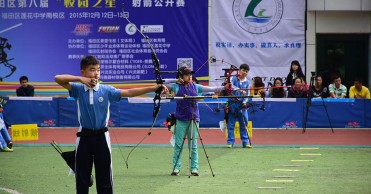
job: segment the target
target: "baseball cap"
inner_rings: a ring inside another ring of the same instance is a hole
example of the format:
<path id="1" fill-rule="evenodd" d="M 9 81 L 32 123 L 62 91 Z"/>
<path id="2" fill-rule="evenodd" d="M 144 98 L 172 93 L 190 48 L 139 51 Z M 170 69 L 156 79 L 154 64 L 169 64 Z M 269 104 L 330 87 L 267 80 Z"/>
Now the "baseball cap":
<path id="1" fill-rule="evenodd" d="M 184 75 L 189 74 L 194 74 L 194 70 L 193 72 L 190 68 L 183 66 L 185 67 L 181 67 L 180 70 L 179 68 L 180 74 Z"/>

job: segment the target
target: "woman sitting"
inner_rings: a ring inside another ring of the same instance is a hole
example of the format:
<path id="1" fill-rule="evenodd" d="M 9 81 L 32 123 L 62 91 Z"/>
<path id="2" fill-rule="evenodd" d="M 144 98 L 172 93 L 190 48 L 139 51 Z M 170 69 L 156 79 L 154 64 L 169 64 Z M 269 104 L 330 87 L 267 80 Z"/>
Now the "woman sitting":
<path id="1" fill-rule="evenodd" d="M 250 94 L 254 97 L 259 98 L 264 98 L 265 96 L 265 91 L 264 86 L 265 86 L 263 82 L 261 77 L 257 76 L 252 80 L 254 81 L 253 84 L 250 89 L 251 89 L 251 90 Z"/>
<path id="2" fill-rule="evenodd" d="M 281 78 L 280 77 L 276 77 L 278 78 L 275 78 L 273 85 L 273 87 L 269 89 L 269 97 L 272 98 L 285 98 L 286 96 L 286 92 L 284 88 L 283 87 L 283 82 Z"/>
<path id="3" fill-rule="evenodd" d="M 303 82 L 301 77 L 297 77 L 295 78 L 294 79 L 294 83 L 295 83 L 293 87 L 291 87 L 288 91 L 288 98 L 306 98 L 307 96 L 307 90 L 305 86 L 303 86 Z"/>

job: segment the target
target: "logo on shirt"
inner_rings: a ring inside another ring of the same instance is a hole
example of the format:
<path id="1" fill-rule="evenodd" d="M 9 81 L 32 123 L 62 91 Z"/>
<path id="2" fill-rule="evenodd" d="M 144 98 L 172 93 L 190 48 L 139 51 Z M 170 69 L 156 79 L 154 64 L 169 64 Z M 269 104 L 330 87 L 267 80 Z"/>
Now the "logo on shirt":
<path id="1" fill-rule="evenodd" d="M 98 100 L 98 102 L 103 102 L 104 100 L 104 98 L 103 97 L 99 97 Z"/>

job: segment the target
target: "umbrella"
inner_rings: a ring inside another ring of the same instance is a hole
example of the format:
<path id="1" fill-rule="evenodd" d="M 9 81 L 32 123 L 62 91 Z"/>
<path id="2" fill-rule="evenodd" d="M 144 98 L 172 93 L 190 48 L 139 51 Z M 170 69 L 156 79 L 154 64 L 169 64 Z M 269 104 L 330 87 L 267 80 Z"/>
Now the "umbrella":
<path id="1" fill-rule="evenodd" d="M 75 171 L 75 156 L 76 150 L 64 152 L 62 150 L 53 139 L 51 143 L 50 143 L 55 149 L 62 157 L 70 168 L 74 171 Z M 91 187 L 93 184 L 93 175 L 91 175 L 89 187 Z"/>

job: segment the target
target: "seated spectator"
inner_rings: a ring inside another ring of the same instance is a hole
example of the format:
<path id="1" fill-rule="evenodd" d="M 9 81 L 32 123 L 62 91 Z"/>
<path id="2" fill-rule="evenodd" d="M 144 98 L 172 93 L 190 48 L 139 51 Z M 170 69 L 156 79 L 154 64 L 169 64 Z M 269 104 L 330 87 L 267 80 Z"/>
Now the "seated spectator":
<path id="1" fill-rule="evenodd" d="M 341 84 L 341 79 L 338 75 L 334 77 L 333 82 L 333 83 L 329 85 L 329 90 L 331 99 L 332 98 L 344 98 L 346 97 L 347 89 L 344 85 Z"/>
<path id="2" fill-rule="evenodd" d="M 283 82 L 281 78 L 280 77 L 276 77 L 278 78 L 275 78 L 273 85 L 273 87 L 269 89 L 269 97 L 272 98 L 285 98 L 286 96 L 286 92 L 284 88 L 283 87 Z"/>
<path id="3" fill-rule="evenodd" d="M 0 104 L 0 150 L 4 152 L 13 152 L 12 145 L 13 147 L 13 144 L 11 140 L 11 138 L 9 134 L 6 126 L 4 120 L 2 112 L 3 112 L 3 106 L 4 105 Z"/>
<path id="4" fill-rule="evenodd" d="M 356 78 L 354 82 L 354 86 L 351 86 L 349 90 L 349 98 L 363 98 L 370 99 L 370 92 L 368 88 L 362 85 L 362 80 L 358 78 Z"/>
<path id="5" fill-rule="evenodd" d="M 311 87 L 310 93 L 311 91 L 310 96 L 313 98 L 326 98 L 330 96 L 329 91 L 327 87 L 323 85 L 323 80 L 321 75 L 317 75 L 315 76 L 314 85 L 309 87 Z"/>
<path id="6" fill-rule="evenodd" d="M 301 77 L 302 81 L 302 84 L 304 88 L 308 91 L 309 91 L 309 86 L 306 82 L 305 78 L 303 77 Z"/>
<path id="7" fill-rule="evenodd" d="M 302 78 L 300 77 L 296 77 L 294 80 L 295 85 L 293 87 L 289 88 L 288 93 L 288 98 L 306 98 L 307 96 L 307 91 L 305 87 L 306 86 L 303 86 Z"/>
<path id="8" fill-rule="evenodd" d="M 265 86 L 263 82 L 261 77 L 257 76 L 252 80 L 254 81 L 252 86 L 250 87 L 251 91 L 250 92 L 251 96 L 259 98 L 265 97 L 265 91 L 264 86 Z"/>
<path id="9" fill-rule="evenodd" d="M 21 85 L 16 91 L 17 96 L 34 96 L 34 87 L 28 84 L 28 77 L 26 76 L 21 76 L 19 80 Z"/>

